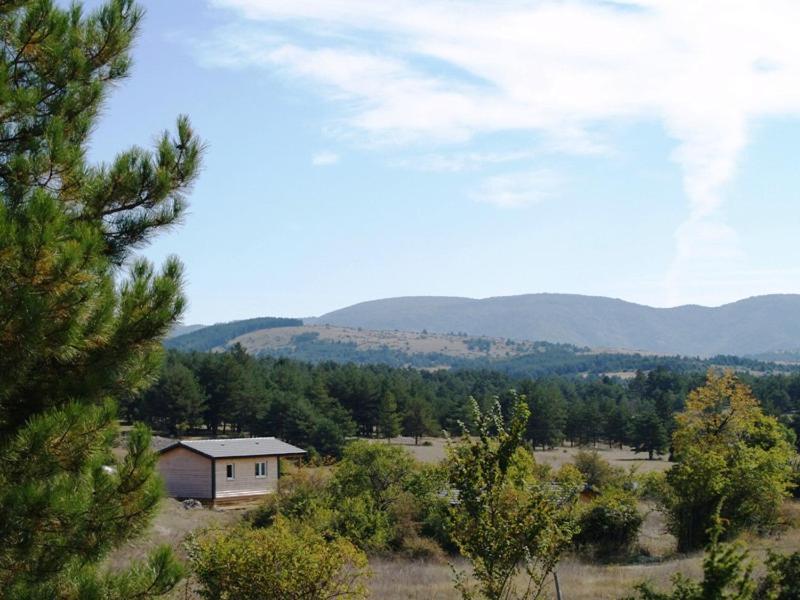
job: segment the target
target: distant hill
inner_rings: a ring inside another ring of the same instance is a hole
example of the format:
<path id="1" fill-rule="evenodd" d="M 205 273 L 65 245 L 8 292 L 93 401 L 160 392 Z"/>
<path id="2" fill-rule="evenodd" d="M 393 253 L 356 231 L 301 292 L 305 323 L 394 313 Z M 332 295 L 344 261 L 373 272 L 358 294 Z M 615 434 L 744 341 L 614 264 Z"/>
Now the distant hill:
<path id="1" fill-rule="evenodd" d="M 180 324 L 173 326 L 166 336 L 166 340 L 172 338 L 187 334 L 202 329 L 208 326 L 201 324 L 193 324 L 187 325 Z"/>
<path id="2" fill-rule="evenodd" d="M 306 322 L 375 330 L 395 330 L 437 333 L 462 332 L 472 336 L 544 341 L 596 348 L 613 348 L 657 353 L 696 356 L 731 355 L 767 355 L 800 347 L 800 295 L 769 295 L 750 298 L 718 307 L 689 305 L 672 308 L 656 308 L 611 298 L 564 294 L 531 294 L 527 295 L 475 299 L 455 297 L 404 297 L 364 302 L 332 312 Z"/>
<path id="3" fill-rule="evenodd" d="M 276 327 L 286 327 L 299 326 L 303 324 L 302 320 L 296 319 L 269 317 L 256 318 L 215 324 L 184 334 L 169 338 L 164 341 L 164 347 L 188 351 L 194 350 L 199 351 L 206 351 L 225 346 L 228 341 L 251 331 L 268 329 Z"/>
<path id="4" fill-rule="evenodd" d="M 251 331 L 228 341 L 226 345 L 241 344 L 250 354 L 292 358 L 316 363 L 323 361 L 346 362 L 432 369 L 464 368 L 500 371 L 512 376 L 523 376 L 609 374 L 623 377 L 632 375 L 637 369 L 650 370 L 660 366 L 681 372 L 702 372 L 711 367 L 723 367 L 755 373 L 797 371 L 799 365 L 770 363 L 734 356 L 714 356 L 706 359 L 638 353 L 593 350 L 572 345 L 447 334 L 357 329 L 318 324 Z"/>

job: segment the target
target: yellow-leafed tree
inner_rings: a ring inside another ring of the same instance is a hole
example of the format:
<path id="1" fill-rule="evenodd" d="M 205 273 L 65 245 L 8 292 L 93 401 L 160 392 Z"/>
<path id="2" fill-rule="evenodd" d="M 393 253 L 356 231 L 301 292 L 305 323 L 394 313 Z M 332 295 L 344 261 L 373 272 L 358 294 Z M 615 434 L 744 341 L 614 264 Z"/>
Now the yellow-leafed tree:
<path id="1" fill-rule="evenodd" d="M 708 532 L 718 505 L 728 535 L 747 527 L 768 528 L 775 525 L 779 506 L 792 487 L 792 462 L 795 456 L 790 432 L 775 418 L 764 413 L 748 387 L 729 372 L 720 374 L 710 371 L 705 385 L 688 394 L 685 410 L 676 417 L 677 426 L 673 438 L 673 446 L 678 463 L 667 473 L 667 480 L 670 492 L 666 500 L 671 530 L 677 537 L 680 551 L 702 547 L 708 540 Z"/>

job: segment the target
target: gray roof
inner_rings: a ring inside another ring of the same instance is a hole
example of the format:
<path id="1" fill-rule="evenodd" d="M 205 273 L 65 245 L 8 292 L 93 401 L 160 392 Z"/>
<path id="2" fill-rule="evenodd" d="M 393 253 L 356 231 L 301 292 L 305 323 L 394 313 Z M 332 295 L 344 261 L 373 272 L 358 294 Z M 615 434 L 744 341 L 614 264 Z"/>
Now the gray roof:
<path id="1" fill-rule="evenodd" d="M 252 438 L 220 439 L 194 440 L 181 440 L 161 449 L 160 453 L 177 447 L 182 446 L 211 458 L 226 458 L 256 456 L 295 455 L 301 455 L 307 453 L 303 450 L 273 437 L 256 437 Z"/>

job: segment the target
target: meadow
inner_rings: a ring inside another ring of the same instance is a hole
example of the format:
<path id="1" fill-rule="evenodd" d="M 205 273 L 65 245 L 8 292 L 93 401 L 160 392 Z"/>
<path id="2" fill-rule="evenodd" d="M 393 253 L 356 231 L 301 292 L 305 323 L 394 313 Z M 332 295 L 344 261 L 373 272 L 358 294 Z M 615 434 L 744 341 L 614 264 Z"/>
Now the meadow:
<path id="1" fill-rule="evenodd" d="M 642 501 L 639 508 L 644 517 L 638 540 L 640 554 L 633 562 L 597 564 L 573 554 L 568 555 L 559 563 L 558 572 L 563 596 L 571 600 L 616 599 L 631 594 L 635 585 L 643 581 L 650 581 L 660 587 L 667 586 L 677 572 L 692 578 L 701 577 L 703 552 L 678 555 L 674 537 L 666 532 L 664 516 L 652 502 Z M 468 570 L 467 562 L 454 556 L 441 559 L 413 560 L 385 554 L 369 557 L 371 575 L 368 582 L 370 597 L 388 600 L 458 600 L 460 596 L 453 586 L 452 568 Z M 176 499 L 164 498 L 154 522 L 146 534 L 122 547 L 108 558 L 108 566 L 121 569 L 132 560 L 142 559 L 154 548 L 162 544 L 169 544 L 181 558 L 186 558 L 183 543 L 189 533 L 195 530 L 231 527 L 244 518 L 257 505 L 252 502 L 218 508 L 186 509 Z M 594 450 L 611 465 L 640 473 L 667 470 L 671 464 L 665 459 L 647 460 L 646 456 L 629 449 L 599 445 L 595 448 L 563 447 L 535 452 L 536 461 L 557 468 L 573 461 L 579 450 Z M 800 547 L 800 500 L 785 502 L 781 517 L 783 530 L 765 537 L 747 533 L 739 540 L 747 546 L 759 572 L 768 549 L 779 552 L 791 552 Z M 376 444 L 390 444 L 403 447 L 421 462 L 436 463 L 445 456 L 446 439 L 426 436 L 416 446 L 412 438 L 398 437 L 391 440 L 370 440 Z M 199 598 L 193 590 L 195 582 L 190 577 L 172 592 L 171 598 L 189 600 Z M 546 592 L 554 599 L 555 591 L 551 584 Z"/>

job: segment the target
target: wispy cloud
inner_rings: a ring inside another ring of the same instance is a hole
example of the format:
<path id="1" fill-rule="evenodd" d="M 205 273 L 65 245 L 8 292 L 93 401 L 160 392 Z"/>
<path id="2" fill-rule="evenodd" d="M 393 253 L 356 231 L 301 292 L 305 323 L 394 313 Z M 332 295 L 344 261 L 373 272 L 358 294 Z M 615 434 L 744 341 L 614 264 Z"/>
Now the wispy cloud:
<path id="1" fill-rule="evenodd" d="M 761 2 L 630 0 L 621 6 L 584 0 L 521 2 L 476 2 L 464 0 L 212 0 L 215 5 L 237 11 L 246 30 L 234 36 L 222 34 L 205 56 L 220 65 L 260 66 L 305 82 L 342 105 L 344 126 L 353 133 L 375 141 L 406 144 L 466 142 L 482 134 L 512 131 L 535 131 L 562 152 L 601 152 L 607 142 L 592 135 L 591 126 L 621 120 L 659 120 L 677 144 L 672 158 L 681 168 L 688 206 L 686 222 L 676 231 L 676 255 L 665 282 L 678 291 L 689 267 L 739 253 L 737 237 L 720 215 L 725 186 L 735 171 L 737 160 L 748 139 L 748 125 L 758 117 L 800 115 L 800 39 L 795 28 L 800 19 L 800 3 L 793 0 L 765 0 Z M 459 170 L 470 162 L 446 161 L 432 161 L 436 170 Z M 511 186 L 508 182 L 494 181 L 494 187 Z"/>
<path id="2" fill-rule="evenodd" d="M 330 151 L 320 151 L 322 152 L 315 153 L 312 157 L 312 165 L 317 166 L 328 166 L 336 164 L 339 162 L 340 158 L 338 154 Z"/>
<path id="3" fill-rule="evenodd" d="M 535 170 L 492 176 L 484 179 L 479 189 L 472 194 L 473 199 L 479 202 L 492 204 L 502 208 L 520 208 L 533 205 L 556 196 L 560 184 L 559 177 L 550 170 Z"/>

